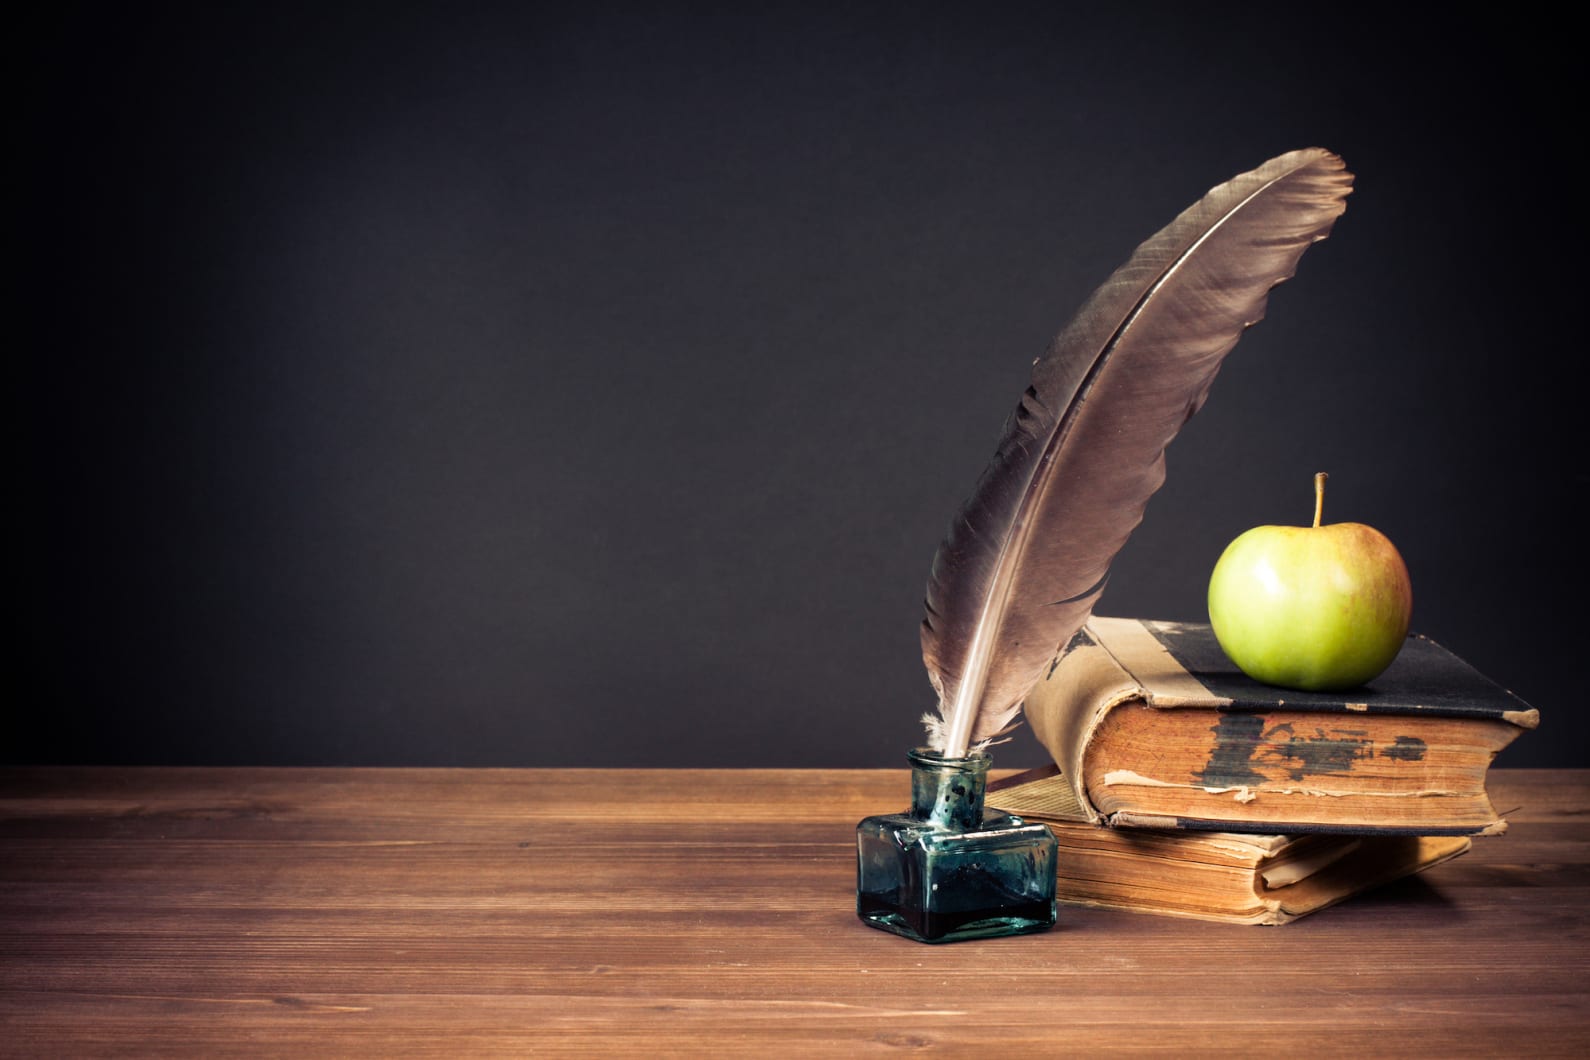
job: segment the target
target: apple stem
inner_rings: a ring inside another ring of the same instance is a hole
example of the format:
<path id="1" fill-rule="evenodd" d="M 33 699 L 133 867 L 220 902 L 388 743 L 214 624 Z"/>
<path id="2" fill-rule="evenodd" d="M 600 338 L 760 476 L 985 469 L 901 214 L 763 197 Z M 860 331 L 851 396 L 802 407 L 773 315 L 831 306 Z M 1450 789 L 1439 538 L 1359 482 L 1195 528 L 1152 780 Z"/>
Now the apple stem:
<path id="1" fill-rule="evenodd" d="M 1318 472 L 1315 476 L 1315 508 L 1313 524 L 1313 528 L 1320 528 L 1321 522 L 1325 485 L 1328 476 L 1326 472 Z"/>

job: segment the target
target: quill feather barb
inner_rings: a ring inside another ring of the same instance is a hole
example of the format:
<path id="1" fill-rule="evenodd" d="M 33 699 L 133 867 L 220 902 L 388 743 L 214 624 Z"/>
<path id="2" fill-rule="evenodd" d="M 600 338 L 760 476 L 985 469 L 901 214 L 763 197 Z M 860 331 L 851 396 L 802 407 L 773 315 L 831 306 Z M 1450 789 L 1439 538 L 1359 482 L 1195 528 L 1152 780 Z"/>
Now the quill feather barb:
<path id="1" fill-rule="evenodd" d="M 952 758 L 1008 729 L 1054 650 L 1082 627 L 1105 584 L 1110 564 L 1142 517 L 1145 505 L 1164 480 L 1164 449 L 1202 404 L 1223 359 L 1247 327 L 1263 318 L 1269 289 L 1292 276 L 1305 249 L 1329 235 L 1353 180 L 1338 157 L 1319 148 L 1286 154 L 1215 188 L 1142 245 L 1086 302 L 1034 367 L 1030 385 L 1009 421 L 995 454 L 934 557 L 921 632 L 924 661 L 939 698 L 939 718 L 929 717 L 930 743 Z"/>

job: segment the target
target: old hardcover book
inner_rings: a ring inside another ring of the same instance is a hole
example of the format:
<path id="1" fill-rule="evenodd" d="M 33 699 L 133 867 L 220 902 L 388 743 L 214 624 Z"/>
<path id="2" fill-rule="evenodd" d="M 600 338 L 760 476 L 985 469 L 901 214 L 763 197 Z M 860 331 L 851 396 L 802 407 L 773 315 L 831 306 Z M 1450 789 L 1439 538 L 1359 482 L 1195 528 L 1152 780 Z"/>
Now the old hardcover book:
<path id="1" fill-rule="evenodd" d="M 1284 924 L 1368 890 L 1451 859 L 1470 849 L 1471 839 L 1460 836 L 1364 835 L 1321 833 L 1297 836 L 1108 828 L 1089 822 L 1068 786 L 1052 784 L 1059 767 L 1048 767 L 990 783 L 988 803 L 1031 822 L 1047 823 L 1059 843 L 1056 897 L 1064 902 L 1223 922 L 1260 925 Z"/>
<path id="2" fill-rule="evenodd" d="M 1255 683 L 1228 661 L 1208 625 L 1094 617 L 1063 650 L 1028 696 L 1025 709 L 1034 732 L 1061 770 L 1048 784 L 1070 787 L 1085 820 L 1112 826 L 1193 829 L 1290 835 L 1317 831 L 1382 832 L 1429 836 L 1496 833 L 1506 828 L 1485 789 L 1493 756 L 1539 722 L 1537 711 L 1428 638 L 1412 635 L 1389 669 L 1363 688 L 1344 694 L 1295 692 Z"/>

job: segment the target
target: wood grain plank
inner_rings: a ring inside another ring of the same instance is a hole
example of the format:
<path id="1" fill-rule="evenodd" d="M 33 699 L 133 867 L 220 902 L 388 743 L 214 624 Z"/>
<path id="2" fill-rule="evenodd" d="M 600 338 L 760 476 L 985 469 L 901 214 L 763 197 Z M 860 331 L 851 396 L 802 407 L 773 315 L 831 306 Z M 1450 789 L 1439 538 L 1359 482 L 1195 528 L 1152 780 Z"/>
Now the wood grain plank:
<path id="1" fill-rule="evenodd" d="M 854 822 L 905 804 L 905 771 L 719 771 L 33 769 L 0 771 L 0 1055 L 739 1055 L 861 1055 L 894 1051 L 1224 1055 L 1274 1050 L 1385 1055 L 1583 1055 L 1590 1044 L 1590 771 L 1499 771 L 1492 788 L 1514 825 L 1457 861 L 1278 929 L 1231 926 L 1068 907 L 1055 931 L 1036 936 L 928 948 L 868 929 L 854 918 Z"/>

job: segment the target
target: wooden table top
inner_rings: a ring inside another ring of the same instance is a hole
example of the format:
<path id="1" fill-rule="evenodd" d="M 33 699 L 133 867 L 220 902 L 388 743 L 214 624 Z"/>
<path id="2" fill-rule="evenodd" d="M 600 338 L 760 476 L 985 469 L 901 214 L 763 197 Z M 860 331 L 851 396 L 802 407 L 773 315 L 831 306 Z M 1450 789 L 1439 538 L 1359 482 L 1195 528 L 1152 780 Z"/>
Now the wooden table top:
<path id="1" fill-rule="evenodd" d="M 1590 1055 L 1590 771 L 1496 771 L 1490 788 L 1513 826 L 1455 861 L 1280 928 L 1234 926 L 1064 906 L 1056 929 L 1039 935 L 928 947 L 868 928 L 854 917 L 854 826 L 862 816 L 905 808 L 908 772 L 59 768 L 0 770 L 0 1055 L 188 1055 L 856 1055 L 916 1049 L 998 1056 L 1164 1052 L 1177 1055 Z"/>

